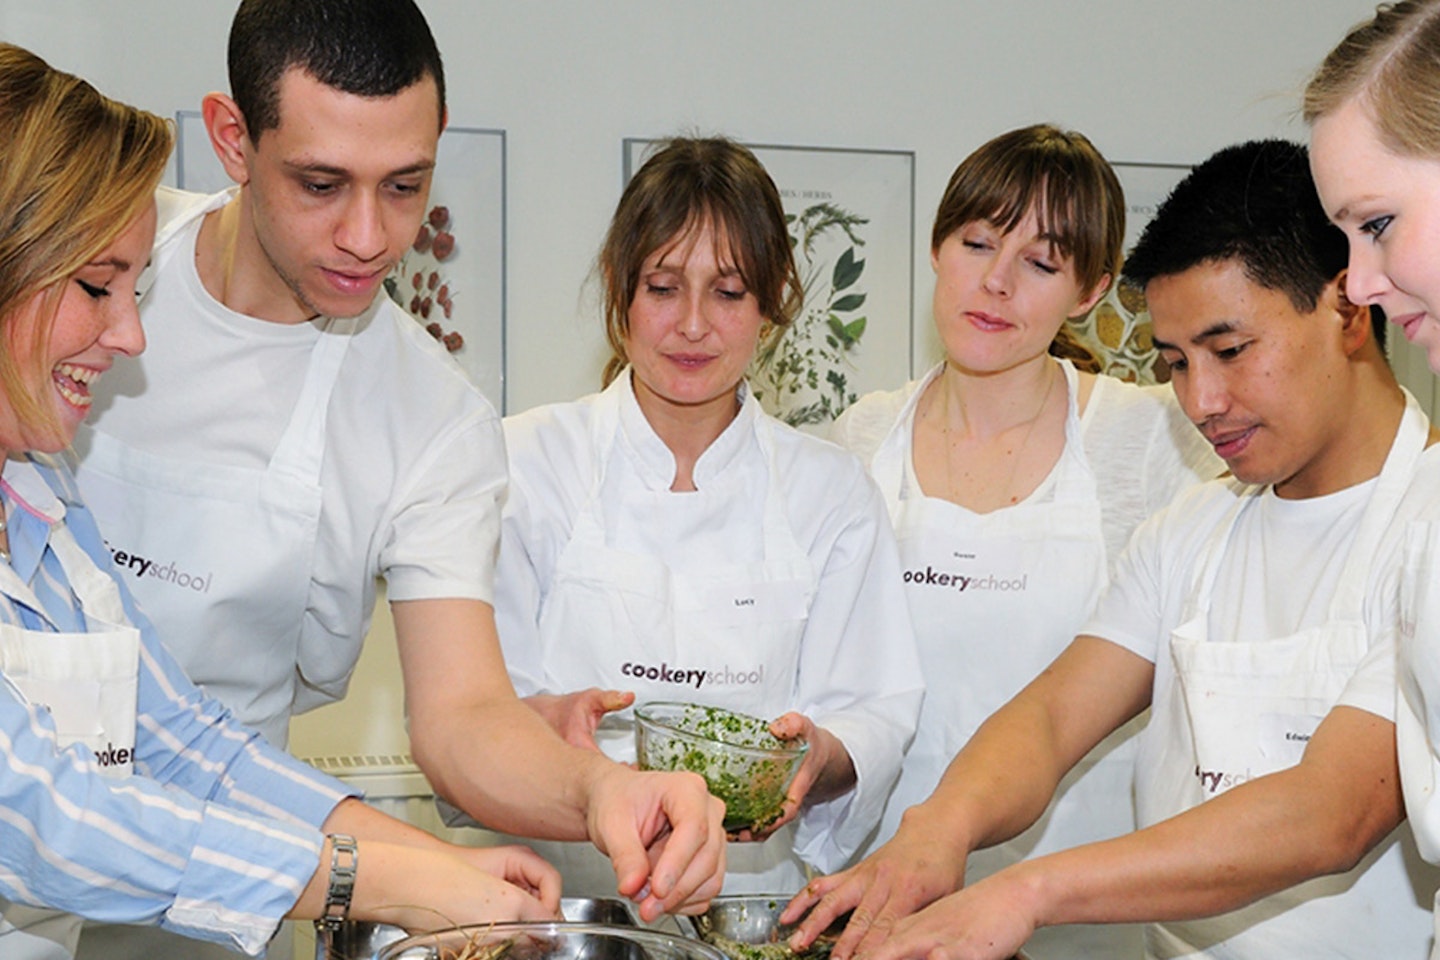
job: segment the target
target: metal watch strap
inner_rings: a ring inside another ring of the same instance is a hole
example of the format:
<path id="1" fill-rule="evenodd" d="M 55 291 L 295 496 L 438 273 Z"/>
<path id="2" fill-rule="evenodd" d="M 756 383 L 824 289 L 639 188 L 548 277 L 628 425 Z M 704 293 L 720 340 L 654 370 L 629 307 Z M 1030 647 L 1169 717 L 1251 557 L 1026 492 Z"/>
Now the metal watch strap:
<path id="1" fill-rule="evenodd" d="M 358 866 L 358 849 L 354 837 L 341 834 L 332 834 L 328 836 L 331 845 L 331 855 L 327 895 L 322 920 L 325 926 L 333 930 L 346 920 L 352 899 Z"/>

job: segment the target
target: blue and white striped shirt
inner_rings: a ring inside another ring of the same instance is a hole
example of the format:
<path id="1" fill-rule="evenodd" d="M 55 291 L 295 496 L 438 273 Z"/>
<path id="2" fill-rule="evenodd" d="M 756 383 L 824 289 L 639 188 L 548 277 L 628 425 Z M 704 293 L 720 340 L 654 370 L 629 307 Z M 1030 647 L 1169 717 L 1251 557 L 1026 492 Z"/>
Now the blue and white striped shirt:
<path id="1" fill-rule="evenodd" d="M 103 777 L 91 751 L 78 745 L 60 751 L 48 711 L 27 704 L 7 682 L 0 692 L 0 897 L 24 904 L 56 908 L 106 922 L 153 924 L 189 936 L 223 943 L 258 954 L 317 868 L 322 841 L 318 827 L 339 801 L 355 792 L 273 747 L 189 682 L 121 583 L 125 612 L 141 634 L 134 776 Z M 45 609 L 35 610 L 0 590 L 0 620 L 38 631 L 86 631 L 85 617 L 49 544 L 52 532 L 63 524 L 100 569 L 111 570 L 110 555 L 66 468 L 54 459 L 39 456 L 6 462 L 0 492 L 8 503 L 11 565 Z"/>

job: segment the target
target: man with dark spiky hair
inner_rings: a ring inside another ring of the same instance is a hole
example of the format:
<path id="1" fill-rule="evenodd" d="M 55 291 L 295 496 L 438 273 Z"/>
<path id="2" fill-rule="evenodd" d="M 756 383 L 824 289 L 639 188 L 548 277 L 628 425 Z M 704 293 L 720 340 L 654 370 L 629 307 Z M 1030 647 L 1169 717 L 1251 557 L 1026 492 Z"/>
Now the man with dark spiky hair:
<path id="1" fill-rule="evenodd" d="M 1344 296 L 1345 241 L 1319 207 L 1303 147 L 1272 139 L 1225 149 L 1196 168 L 1162 205 L 1125 266 L 1126 278 L 1145 288 L 1157 345 L 1170 366 L 1179 404 L 1230 467 L 1232 476 L 1193 489 L 1137 529 L 1091 622 L 1046 672 L 987 721 L 952 763 L 932 798 L 908 811 L 893 841 L 849 872 L 813 882 L 798 901 L 818 904 L 796 940 L 804 943 L 843 909 L 857 908 L 836 960 L 862 949 L 868 960 L 897 960 L 939 950 L 951 958 L 1010 957 L 1039 925 L 1146 921 L 1149 957 L 1380 957 L 1425 960 L 1438 873 L 1421 865 L 1403 820 L 1395 754 L 1394 565 L 1383 535 L 1431 435 L 1427 419 L 1397 385 L 1374 338 L 1369 311 Z M 1137 832 L 1020 863 L 956 894 L 945 880 L 971 851 L 1017 834 L 1042 812 L 1064 773 L 1102 737 L 1149 706 L 1136 767 Z"/>
<path id="2" fill-rule="evenodd" d="M 244 0 L 233 21 L 228 56 L 233 95 L 211 93 L 203 100 L 203 120 L 220 161 L 237 186 L 212 198 L 162 191 L 152 287 L 141 304 L 151 349 L 107 381 L 97 397 L 98 425 L 77 443 L 82 486 L 97 512 L 118 566 L 191 676 L 272 741 L 284 745 L 290 715 L 343 697 L 369 623 L 379 575 L 386 579 L 403 671 L 413 754 L 438 793 L 489 826 L 519 835 L 593 841 L 613 859 L 619 893 L 639 899 L 647 919 L 714 894 L 724 873 L 720 806 L 694 777 L 640 773 L 566 744 L 513 693 L 501 658 L 490 601 L 506 468 L 499 418 L 430 334 L 386 298 L 382 282 L 414 241 L 426 212 L 439 135 L 446 122 L 443 64 L 427 23 L 412 0 Z"/>

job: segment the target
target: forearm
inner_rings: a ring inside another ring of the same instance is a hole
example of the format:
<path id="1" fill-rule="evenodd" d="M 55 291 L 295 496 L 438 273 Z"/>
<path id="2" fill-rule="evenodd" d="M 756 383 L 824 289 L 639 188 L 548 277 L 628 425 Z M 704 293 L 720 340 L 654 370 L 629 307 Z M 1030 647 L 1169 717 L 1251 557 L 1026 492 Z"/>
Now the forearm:
<path id="1" fill-rule="evenodd" d="M 543 839 L 580 840 L 588 838 L 587 817 L 594 782 L 613 762 L 599 753 L 568 746 L 538 713 L 512 696 L 464 706 L 442 718 L 417 718 L 412 714 L 412 751 L 437 793 L 485 826 L 511 833 Z"/>
<path id="2" fill-rule="evenodd" d="M 1381 718 L 1340 707 L 1338 722 L 1349 725 L 1337 739 L 1331 729 L 1313 739 L 1305 760 L 1295 767 L 1251 780 L 1184 813 L 1124 837 L 1060 853 L 1021 865 L 1022 878 L 1039 894 L 1036 917 L 1043 923 L 1191 919 L 1233 910 L 1304 881 L 1350 870 L 1400 823 L 1404 812 L 1393 761 L 1393 726 Z"/>
<path id="3" fill-rule="evenodd" d="M 834 735 L 822 730 L 817 731 L 832 743 L 826 760 L 821 766 L 815 781 L 806 798 L 807 804 L 823 803 L 848 793 L 856 786 L 857 778 L 854 762 L 843 744 Z"/>
<path id="4" fill-rule="evenodd" d="M 1360 826 L 1348 837 L 1338 831 L 1315 828 L 1325 813 L 1304 802 L 1281 774 L 1256 780 L 1153 827 L 1114 840 L 1073 849 L 1018 865 L 1014 879 L 1035 903 L 1034 914 L 1040 924 L 1188 920 L 1232 911 L 1312 878 L 1349 870 L 1384 833 Z"/>
<path id="5" fill-rule="evenodd" d="M 962 855 L 1012 838 L 1031 826 L 1046 810 L 1062 778 L 1100 741 L 1144 710 L 1151 698 L 1154 670 L 1152 663 L 1117 645 L 1094 637 L 1079 636 L 1033 681 L 981 725 L 946 770 L 932 796 L 905 816 L 917 828 L 932 830 L 954 851 Z"/>
<path id="6" fill-rule="evenodd" d="M 379 841 L 399 846 L 447 852 L 451 846 L 432 834 L 385 814 L 355 798 L 348 798 L 335 807 L 321 828 L 324 833 L 349 835 L 361 840 Z"/>
<path id="7" fill-rule="evenodd" d="M 349 902 L 343 913 L 352 919 L 393 924 L 413 930 L 438 928 L 473 922 L 552 918 L 554 907 L 548 907 L 499 876 L 488 875 L 441 849 L 426 849 L 374 839 L 356 838 L 355 875 Z M 335 859 L 334 840 L 327 836 L 317 868 L 287 916 L 292 919 L 319 919 L 325 915 Z M 349 862 L 348 856 L 342 853 L 339 862 Z"/>
<path id="8" fill-rule="evenodd" d="M 1044 705 L 1017 698 L 988 719 L 953 759 L 929 798 L 905 812 L 899 830 L 926 836 L 962 860 L 971 852 L 1009 839 L 1023 832 L 1043 814 L 1069 765 L 1059 755 L 1050 733 L 1051 725 Z"/>

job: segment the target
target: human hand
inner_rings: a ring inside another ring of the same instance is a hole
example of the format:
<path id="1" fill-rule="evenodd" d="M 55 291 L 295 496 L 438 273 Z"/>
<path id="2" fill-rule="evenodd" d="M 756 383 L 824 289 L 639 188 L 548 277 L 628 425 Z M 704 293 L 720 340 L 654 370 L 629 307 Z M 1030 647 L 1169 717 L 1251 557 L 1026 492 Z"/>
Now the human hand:
<path id="1" fill-rule="evenodd" d="M 676 905 L 665 908 L 663 912 L 674 914 L 697 915 L 704 913 L 709 909 L 711 900 L 719 894 L 724 877 L 724 867 L 722 863 L 720 872 L 704 883 L 685 900 Z M 647 855 L 651 865 L 652 875 L 656 865 L 665 852 L 671 835 L 666 834 L 647 848 Z"/>
<path id="2" fill-rule="evenodd" d="M 1027 889 L 1022 868 L 1011 868 L 934 902 L 928 907 L 896 923 L 887 938 L 865 951 L 866 960 L 983 960 L 1006 960 L 1015 956 L 1036 929 L 1033 889 Z"/>
<path id="3" fill-rule="evenodd" d="M 413 931 L 473 923 L 487 923 L 519 920 L 542 921 L 558 919 L 558 896 L 540 897 L 477 864 L 474 853 L 460 848 L 415 847 L 361 839 L 350 917 L 397 925 Z M 524 857 L 502 852 L 499 861 L 514 860 L 513 867 L 493 860 L 489 865 L 517 871 L 529 883 L 541 878 Z M 316 877 L 326 876 L 323 867 Z"/>
<path id="4" fill-rule="evenodd" d="M 902 823 L 901 828 L 892 839 L 860 863 L 840 873 L 814 879 L 794 897 L 781 914 L 780 923 L 799 923 L 788 944 L 798 953 L 810 946 L 817 937 L 847 912 L 854 911 L 830 954 L 836 960 L 846 960 L 858 953 L 869 954 L 901 919 L 961 886 L 964 875 L 964 856 L 957 860 L 942 847 L 937 846 L 929 831 Z"/>
<path id="5" fill-rule="evenodd" d="M 684 772 L 640 772 L 609 761 L 591 783 L 587 807 L 587 829 L 592 842 L 613 861 L 619 893 L 638 902 L 642 920 L 649 923 L 662 914 L 705 904 L 719 892 L 725 869 L 724 803 L 710 794 L 701 776 Z"/>
<path id="6" fill-rule="evenodd" d="M 519 844 L 489 847 L 455 847 L 457 855 L 475 867 L 512 884 L 539 900 L 555 917 L 559 915 L 562 882 L 558 870 L 528 847 Z"/>
<path id="7" fill-rule="evenodd" d="M 578 747 L 599 750 L 593 736 L 604 714 L 628 708 L 634 701 L 636 695 L 631 691 L 606 690 L 593 687 L 565 694 L 538 694 L 524 698 L 524 702 L 539 714 L 566 742 Z"/>
<path id="8" fill-rule="evenodd" d="M 731 838 L 740 841 L 762 841 L 797 817 L 808 799 L 812 802 L 822 802 L 838 796 L 854 786 L 855 780 L 854 766 L 848 752 L 838 738 L 827 730 L 816 725 L 805 715 L 791 711 L 776 719 L 769 728 L 772 735 L 783 741 L 804 740 L 809 747 L 794 778 L 788 787 L 780 816 L 757 830 L 747 828 L 736 832 Z"/>

